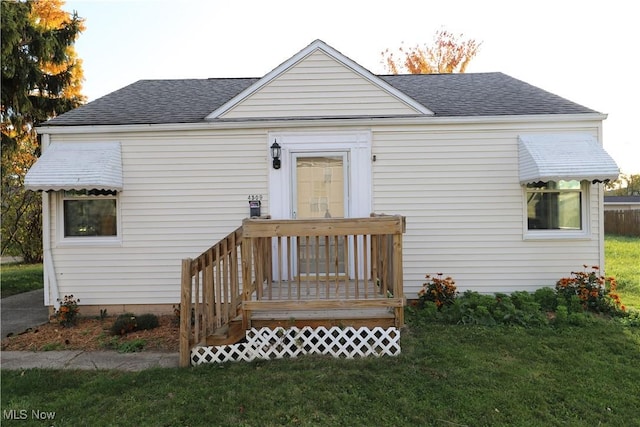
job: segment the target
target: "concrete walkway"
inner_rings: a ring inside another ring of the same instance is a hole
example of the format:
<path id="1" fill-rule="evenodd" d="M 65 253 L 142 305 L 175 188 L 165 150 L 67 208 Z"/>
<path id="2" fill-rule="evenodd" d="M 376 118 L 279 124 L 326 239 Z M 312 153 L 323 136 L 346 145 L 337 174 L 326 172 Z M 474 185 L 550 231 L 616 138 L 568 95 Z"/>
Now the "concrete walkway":
<path id="1" fill-rule="evenodd" d="M 41 289 L 33 291 L 27 292 L 7 297 L 0 300 L 1 319 L 0 330 L 3 339 L 10 335 L 15 335 L 48 322 L 49 321 L 48 308 L 44 306 L 44 290 Z"/>
<path id="2" fill-rule="evenodd" d="M 80 350 L 73 351 L 52 351 L 40 352 L 18 351 L 1 351 L 0 356 L 0 369 L 18 370 L 35 368 L 44 369 L 118 370 L 127 371 L 139 371 L 154 368 L 175 368 L 179 366 L 179 353 L 146 352 L 126 353 L 120 353 L 113 351 L 100 351 L 88 352 Z"/>

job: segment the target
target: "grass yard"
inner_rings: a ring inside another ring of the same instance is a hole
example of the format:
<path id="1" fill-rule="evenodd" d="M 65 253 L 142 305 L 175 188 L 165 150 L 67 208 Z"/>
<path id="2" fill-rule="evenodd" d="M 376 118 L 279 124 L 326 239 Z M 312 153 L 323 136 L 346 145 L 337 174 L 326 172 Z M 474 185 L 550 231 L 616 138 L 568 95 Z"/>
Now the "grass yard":
<path id="1" fill-rule="evenodd" d="M 1 266 L 0 279 L 0 295 L 3 299 L 8 296 L 43 288 L 43 268 L 42 264 L 5 264 Z"/>
<path id="2" fill-rule="evenodd" d="M 640 238 L 610 235 L 605 236 L 605 261 L 606 275 L 615 277 L 618 284 L 618 290 L 624 304 L 629 307 L 633 307 L 640 310 Z"/>
<path id="3" fill-rule="evenodd" d="M 25 421 L 8 420 L 6 414 L 28 411 L 55 412 L 55 418 L 46 425 L 65 426 L 89 425 L 94 426 L 182 426 L 186 425 L 273 426 L 291 425 L 306 426 L 595 426 L 638 426 L 640 422 L 640 328 L 597 319 L 587 326 L 555 328 L 486 327 L 436 324 L 410 327 L 403 334 L 401 356 L 351 360 L 308 357 L 290 360 L 212 365 L 186 369 L 159 369 L 133 373 L 116 372 L 31 370 L 2 372 L 2 426 L 44 425 L 33 419 Z"/>
<path id="4" fill-rule="evenodd" d="M 348 360 L 314 357 L 277 361 L 212 365 L 186 369 L 155 369 L 142 372 L 45 370 L 2 371 L 1 394 L 2 426 L 34 426 L 44 425 L 139 426 L 225 425 L 242 426 L 418 426 L 640 426 L 640 327 L 595 317 L 580 325 L 546 326 L 528 328 L 511 326 L 470 326 L 415 322 L 408 316 L 408 326 L 402 333 L 402 352 L 401 356 Z M 640 240 L 606 236 L 607 274 L 617 276 L 623 301 L 628 306 L 640 307 L 640 282 L 639 271 Z M 46 424 L 36 418 L 39 413 L 51 417 Z"/>

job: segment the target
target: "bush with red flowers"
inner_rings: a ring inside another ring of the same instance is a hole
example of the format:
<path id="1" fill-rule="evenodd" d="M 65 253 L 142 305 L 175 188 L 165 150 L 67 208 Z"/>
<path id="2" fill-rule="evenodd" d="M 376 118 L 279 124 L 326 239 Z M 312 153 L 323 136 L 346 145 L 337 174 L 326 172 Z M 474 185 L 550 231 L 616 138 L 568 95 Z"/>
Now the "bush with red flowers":
<path id="1" fill-rule="evenodd" d="M 65 295 L 63 300 L 58 299 L 57 301 L 60 302 L 60 307 L 55 313 L 56 318 L 60 324 L 64 327 L 68 327 L 72 326 L 76 324 L 79 313 L 79 308 L 78 304 L 80 301 L 79 299 L 75 299 L 73 295 Z"/>
<path id="2" fill-rule="evenodd" d="M 626 310 L 626 308 L 622 303 L 619 296 L 616 292 L 617 285 L 614 277 L 606 277 L 599 274 L 599 269 L 596 265 L 591 267 L 591 271 L 587 271 L 588 266 L 584 265 L 585 271 L 579 272 L 572 272 L 570 277 L 566 277 L 559 280 L 556 284 L 556 290 L 559 297 L 563 297 L 569 306 L 571 301 L 577 298 L 585 311 L 607 314 L 617 314 Z"/>
<path id="3" fill-rule="evenodd" d="M 434 302 L 439 310 L 444 306 L 453 304 L 457 295 L 457 291 L 454 280 L 448 276 L 444 278 L 442 273 L 438 273 L 434 278 L 430 275 L 426 275 L 427 282 L 423 284 L 423 288 L 418 293 L 418 304 L 422 308 L 427 301 Z"/>

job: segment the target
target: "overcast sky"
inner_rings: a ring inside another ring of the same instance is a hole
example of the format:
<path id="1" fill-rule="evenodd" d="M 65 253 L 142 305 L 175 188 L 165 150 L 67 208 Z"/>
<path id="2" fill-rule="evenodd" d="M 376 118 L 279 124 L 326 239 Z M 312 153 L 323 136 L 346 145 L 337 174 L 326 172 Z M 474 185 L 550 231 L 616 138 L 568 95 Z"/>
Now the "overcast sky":
<path id="1" fill-rule="evenodd" d="M 534 2 L 485 0 L 429 1 L 324 0 L 320 1 L 278 0 L 79 0 L 66 2 L 64 8 L 86 19 L 86 29 L 75 44 L 84 68 L 84 93 L 92 100 L 141 79 L 229 77 L 261 77 L 318 38 L 374 73 L 384 73 L 380 52 L 402 46 L 430 43 L 436 31 L 442 29 L 482 42 L 481 50 L 466 72 L 499 71 L 608 115 L 604 123 L 604 146 L 625 173 L 640 173 L 640 142 L 634 125 L 638 120 L 635 105 L 640 97 L 640 80 L 634 67 L 640 39 L 640 27 L 633 2 L 628 0 L 610 0 L 606 2 L 563 0 L 538 0 Z"/>

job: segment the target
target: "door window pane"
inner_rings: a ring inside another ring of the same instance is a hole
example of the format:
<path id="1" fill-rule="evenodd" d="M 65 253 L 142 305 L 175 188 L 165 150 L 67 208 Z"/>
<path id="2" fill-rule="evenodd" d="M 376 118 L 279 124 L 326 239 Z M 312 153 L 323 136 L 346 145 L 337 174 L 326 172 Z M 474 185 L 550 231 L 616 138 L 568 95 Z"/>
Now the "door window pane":
<path id="1" fill-rule="evenodd" d="M 336 156 L 296 156 L 295 168 L 296 192 L 295 206 L 296 212 L 295 217 L 301 219 L 324 218 L 340 218 L 345 217 L 345 197 L 346 193 L 345 170 L 345 155 Z M 345 247 L 343 239 L 330 239 L 310 237 L 300 237 L 298 271 L 301 276 L 316 274 L 345 274 Z"/>
<path id="2" fill-rule="evenodd" d="M 345 216 L 344 202 L 345 194 L 344 169 L 344 161 L 342 156 L 329 157 L 297 157 L 296 162 L 297 195 L 296 218 L 339 218 Z"/>

